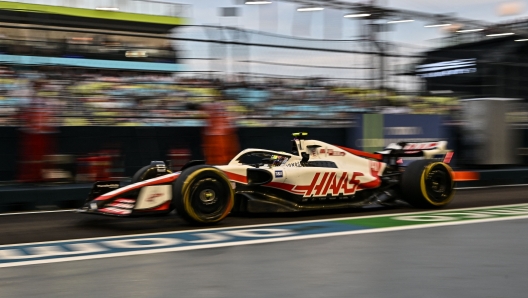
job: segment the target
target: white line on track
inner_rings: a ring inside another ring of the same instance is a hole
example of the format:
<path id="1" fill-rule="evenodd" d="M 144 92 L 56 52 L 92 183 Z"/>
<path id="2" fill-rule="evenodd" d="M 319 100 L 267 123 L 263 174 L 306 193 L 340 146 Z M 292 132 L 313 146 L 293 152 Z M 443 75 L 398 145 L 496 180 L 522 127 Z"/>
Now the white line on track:
<path id="1" fill-rule="evenodd" d="M 18 243 L 16 244 L 0 245 L 0 248 L 33 244 L 52 244 L 66 241 L 77 242 L 81 242 L 89 240 L 94 240 L 115 239 L 136 237 L 153 236 L 172 234 L 177 234 L 193 232 L 206 232 L 222 230 L 231 230 L 243 228 L 253 228 L 268 227 L 284 225 L 293 225 L 311 223 L 357 219 L 363 219 L 381 217 L 393 217 L 409 215 L 413 215 L 428 214 L 438 212 L 444 212 L 487 209 L 494 208 L 500 208 L 520 206 L 527 206 L 528 203 L 521 203 L 517 204 L 511 204 L 491 206 L 462 208 L 454 209 L 434 210 L 415 212 L 396 213 L 359 216 L 354 216 L 334 218 L 329 218 L 313 220 L 309 220 L 286 222 L 271 223 L 248 225 L 231 226 L 201 229 L 193 229 L 176 231 L 149 233 L 139 234 L 121 235 L 89 238 L 69 239 L 40 242 Z M 471 220 L 471 222 L 484 222 L 481 220 Z M 519 217 L 514 218 L 518 219 Z"/>
<path id="2" fill-rule="evenodd" d="M 74 209 L 63 209 L 59 210 L 52 210 L 40 211 L 22 212 L 4 213 L 0 213 L 0 216 L 19 215 L 38 214 L 51 213 L 55 213 L 72 212 L 76 210 Z"/>
<path id="3" fill-rule="evenodd" d="M 467 190 L 476 189 L 482 189 L 497 188 L 516 187 L 528 186 L 528 184 L 511 184 L 509 185 L 497 185 L 487 186 L 469 187 L 455 187 L 456 190 L 464 190 L 469 189 Z"/>
<path id="4" fill-rule="evenodd" d="M 179 247 L 175 247 L 156 249 L 149 249 L 145 250 L 104 254 L 84 256 L 70 257 L 55 259 L 40 260 L 28 261 L 0 264 L 0 268 L 11 267 L 15 267 L 31 265 L 66 262 L 71 261 L 80 261 L 85 260 L 118 257 L 139 255 L 183 251 L 235 246 L 270 243 L 299 240 L 303 240 L 341 236 L 386 232 L 409 230 L 436 227 L 462 225 L 470 224 L 523 219 L 528 219 L 528 215 L 517 216 L 497 218 L 483 219 L 464 221 L 446 222 L 407 226 L 402 226 L 386 228 L 377 228 L 362 230 L 356 230 L 323 234 L 303 235 L 286 237 L 263 239 L 211 244 L 206 244 L 195 246 Z M 152 234 L 144 234 L 143 236 L 148 235 Z"/>

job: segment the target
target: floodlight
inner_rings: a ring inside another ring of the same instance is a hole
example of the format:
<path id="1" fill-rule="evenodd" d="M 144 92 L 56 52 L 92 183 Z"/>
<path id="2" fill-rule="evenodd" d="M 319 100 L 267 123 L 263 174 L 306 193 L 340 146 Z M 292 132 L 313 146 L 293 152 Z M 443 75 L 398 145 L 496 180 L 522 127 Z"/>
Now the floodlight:
<path id="1" fill-rule="evenodd" d="M 487 34 L 486 36 L 490 37 L 503 36 L 513 35 L 516 33 L 510 32 L 506 32 L 508 33 L 503 33 Z"/>
<path id="2" fill-rule="evenodd" d="M 386 22 L 389 24 L 396 23 L 401 23 L 414 22 L 414 20 L 410 19 L 407 19 L 403 20 L 395 20 Z"/>
<path id="3" fill-rule="evenodd" d="M 300 12 L 319 11 L 324 10 L 324 8 L 322 7 L 301 7 L 296 10 Z"/>
<path id="4" fill-rule="evenodd" d="M 352 18 L 367 17 L 372 15 L 367 13 L 362 13 L 360 14 L 347 14 L 343 16 L 346 18 Z"/>
<path id="5" fill-rule="evenodd" d="M 475 32 L 483 31 L 485 29 L 478 28 L 480 29 L 471 29 L 457 30 L 456 32 L 460 33 L 464 33 Z"/>
<path id="6" fill-rule="evenodd" d="M 98 10 L 111 11 L 119 11 L 119 8 L 115 7 L 97 7 L 94 9 Z"/>
<path id="7" fill-rule="evenodd" d="M 428 28 L 441 27 L 445 27 L 450 26 L 453 24 L 445 23 L 443 24 L 437 24 L 425 25 L 424 27 Z"/>
<path id="8" fill-rule="evenodd" d="M 245 4 L 250 5 L 255 5 L 270 4 L 273 2 L 269 1 L 248 1 L 250 0 L 246 1 L 245 0 Z"/>

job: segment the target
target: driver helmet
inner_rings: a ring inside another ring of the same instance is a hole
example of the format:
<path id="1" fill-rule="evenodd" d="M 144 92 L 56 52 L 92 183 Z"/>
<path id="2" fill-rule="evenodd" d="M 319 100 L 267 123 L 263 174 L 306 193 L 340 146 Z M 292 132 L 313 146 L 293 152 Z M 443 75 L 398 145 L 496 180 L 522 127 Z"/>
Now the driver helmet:
<path id="1" fill-rule="evenodd" d="M 285 159 L 285 157 L 284 156 L 276 155 L 272 155 L 270 159 L 271 159 L 271 166 L 278 166 L 282 165 Z"/>

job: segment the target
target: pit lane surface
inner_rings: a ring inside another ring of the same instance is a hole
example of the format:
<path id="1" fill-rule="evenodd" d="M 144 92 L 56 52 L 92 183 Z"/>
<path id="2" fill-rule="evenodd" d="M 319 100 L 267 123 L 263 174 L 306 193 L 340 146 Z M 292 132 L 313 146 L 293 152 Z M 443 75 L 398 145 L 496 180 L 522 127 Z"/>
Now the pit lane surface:
<path id="1" fill-rule="evenodd" d="M 525 281 L 528 274 L 528 219 L 512 220 L 356 235 L 176 252 L 36 265 L 0 269 L 0 297 L 166 297 L 410 297 L 526 297 L 528 286 Z M 3 243 L 16 243 L 195 229 L 174 216 L 153 218 L 126 219 L 86 216 L 67 212 L 0 216 L 0 238 Z M 449 209 L 528 203 L 528 186 L 459 191 Z M 290 217 L 284 215 L 252 218 L 229 217 L 220 227 L 304 220 L 413 212 L 417 209 L 399 208 L 395 209 L 301 215 Z"/>
<path id="2" fill-rule="evenodd" d="M 136 234 L 201 229 L 199 227 L 191 226 L 178 217 L 173 215 L 153 217 L 133 218 L 117 218 L 93 215 L 77 214 L 71 211 L 59 212 L 20 214 L 0 214 L 0 245 L 72 239 Z M 227 218 L 215 227 L 221 228 L 226 227 L 286 222 L 335 218 L 423 211 L 427 209 L 401 208 L 350 210 L 335 210 L 322 212 L 308 213 L 280 214 L 244 216 L 232 216 Z M 480 189 L 470 189 L 458 190 L 452 203 L 442 210 L 512 204 L 528 203 L 528 186 L 518 186 L 514 187 L 500 187 Z"/>

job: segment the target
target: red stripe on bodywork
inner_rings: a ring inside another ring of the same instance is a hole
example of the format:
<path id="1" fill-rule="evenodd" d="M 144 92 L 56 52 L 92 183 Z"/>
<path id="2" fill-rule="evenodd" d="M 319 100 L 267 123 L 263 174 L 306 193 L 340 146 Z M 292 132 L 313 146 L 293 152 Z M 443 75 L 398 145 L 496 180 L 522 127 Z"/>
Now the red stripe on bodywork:
<path id="1" fill-rule="evenodd" d="M 114 201 L 114 202 L 121 203 L 129 204 L 133 204 L 137 201 L 135 199 L 123 198 L 119 198 Z"/>
<path id="2" fill-rule="evenodd" d="M 279 182 L 270 182 L 270 183 L 263 185 L 263 186 L 276 188 L 294 193 L 299 194 L 303 194 L 303 192 L 300 192 L 293 189 L 296 186 L 291 184 Z M 247 184 L 247 176 L 242 175 L 230 172 L 224 171 L 224 172 L 229 180 L 241 183 Z"/>
<path id="3" fill-rule="evenodd" d="M 300 192 L 293 189 L 295 185 L 285 183 L 277 182 L 271 182 L 262 186 L 277 188 L 278 189 L 279 189 L 298 194 L 303 194 L 303 192 Z M 241 183 L 247 184 L 247 176 L 242 175 L 230 172 L 225 171 L 223 172 L 227 175 L 229 180 Z"/>
<path id="4" fill-rule="evenodd" d="M 227 175 L 227 176 L 229 180 L 235 181 L 241 183 L 247 184 L 247 176 L 242 175 L 226 171 L 223 172 Z"/>
<path id="5" fill-rule="evenodd" d="M 375 160 L 381 161 L 382 159 L 382 155 L 380 154 L 371 153 L 358 150 L 340 146 L 336 146 L 339 148 L 348 152 L 349 153 L 359 156 L 363 157 L 377 159 Z"/>
<path id="6" fill-rule="evenodd" d="M 99 212 L 104 213 L 119 215 L 128 215 L 132 213 L 131 209 L 121 209 L 113 207 L 108 207 L 110 208 L 104 208 L 99 210 Z"/>
<path id="7" fill-rule="evenodd" d="M 292 193 L 299 194 L 303 194 L 303 192 L 301 192 L 294 190 L 295 185 L 287 184 L 288 183 L 275 182 L 271 182 L 263 186 L 271 187 L 287 191 Z"/>
<path id="8" fill-rule="evenodd" d="M 144 212 L 159 211 L 168 210 L 170 206 L 171 202 L 172 201 L 168 201 L 156 207 L 148 209 L 135 210 L 133 211 L 140 212 Z"/>
<path id="9" fill-rule="evenodd" d="M 94 200 L 107 200 L 123 193 L 141 188 L 142 187 L 160 184 L 169 183 L 175 180 L 179 177 L 180 173 L 174 173 L 147 180 L 133 184 L 123 187 L 102 195 Z"/>
<path id="10" fill-rule="evenodd" d="M 374 180 L 369 182 L 364 183 L 360 183 L 358 186 L 358 190 L 369 189 L 376 188 L 380 186 L 381 184 L 381 180 L 379 177 Z"/>
<path id="11" fill-rule="evenodd" d="M 444 158 L 443 162 L 449 164 L 453 156 L 454 152 L 450 151 L 452 152 L 447 152 Z"/>

